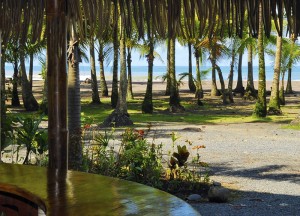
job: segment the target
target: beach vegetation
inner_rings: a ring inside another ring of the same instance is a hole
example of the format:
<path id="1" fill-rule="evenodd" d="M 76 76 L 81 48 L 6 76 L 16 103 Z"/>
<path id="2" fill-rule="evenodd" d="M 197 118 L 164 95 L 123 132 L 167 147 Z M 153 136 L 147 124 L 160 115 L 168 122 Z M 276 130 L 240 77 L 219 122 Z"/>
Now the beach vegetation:
<path id="1" fill-rule="evenodd" d="M 204 162 L 200 161 L 200 155 L 199 148 L 192 148 L 189 151 L 185 145 L 177 145 L 177 139 L 174 139 L 176 133 L 172 133 L 170 138 L 173 138 L 173 144 L 177 146 L 177 151 L 171 151 L 167 159 L 163 151 L 164 143 L 159 144 L 155 144 L 155 139 L 148 137 L 151 130 L 151 125 L 147 125 L 145 130 L 130 128 L 125 129 L 118 133 L 115 128 L 103 132 L 95 131 L 90 127 L 84 127 L 85 129 L 83 140 L 85 140 L 85 145 L 83 167 L 84 171 L 135 181 L 173 193 L 187 193 L 194 190 L 204 189 L 209 180 L 208 169 L 208 164 Z M 195 145 L 189 142 L 189 146 Z"/>

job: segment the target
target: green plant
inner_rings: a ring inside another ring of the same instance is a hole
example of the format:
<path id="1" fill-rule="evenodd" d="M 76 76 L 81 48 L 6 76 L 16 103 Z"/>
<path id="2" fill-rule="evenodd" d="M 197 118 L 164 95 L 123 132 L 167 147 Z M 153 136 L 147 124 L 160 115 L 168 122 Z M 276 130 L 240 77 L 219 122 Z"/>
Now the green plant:
<path id="1" fill-rule="evenodd" d="M 25 157 L 23 163 L 24 164 L 28 164 L 29 162 L 29 154 L 32 152 L 37 153 L 41 153 L 43 154 L 47 149 L 47 141 L 46 143 L 47 137 L 46 132 L 43 130 L 39 129 L 39 124 L 41 123 L 43 116 L 39 116 L 38 118 L 33 118 L 29 117 L 25 118 L 17 117 L 17 118 L 13 120 L 14 126 L 15 135 L 18 146 L 17 151 L 17 153 L 19 153 L 20 147 L 24 145 L 26 149 Z M 18 159 L 18 154 L 17 157 Z"/>

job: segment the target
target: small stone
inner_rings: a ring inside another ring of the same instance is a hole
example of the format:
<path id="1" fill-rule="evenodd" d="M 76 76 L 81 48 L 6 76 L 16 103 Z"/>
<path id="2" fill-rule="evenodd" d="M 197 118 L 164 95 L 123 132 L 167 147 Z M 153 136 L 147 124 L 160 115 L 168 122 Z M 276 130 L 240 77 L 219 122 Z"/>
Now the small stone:
<path id="1" fill-rule="evenodd" d="M 223 203 L 228 201 L 230 195 L 230 191 L 226 188 L 219 186 L 213 186 L 209 189 L 208 194 L 208 198 L 210 202 L 216 202 Z"/>
<path id="2" fill-rule="evenodd" d="M 221 186 L 221 183 L 219 182 L 213 181 L 213 186 Z"/>
<path id="3" fill-rule="evenodd" d="M 188 196 L 187 199 L 189 201 L 194 201 L 198 202 L 202 199 L 201 195 L 197 194 L 192 194 Z"/>

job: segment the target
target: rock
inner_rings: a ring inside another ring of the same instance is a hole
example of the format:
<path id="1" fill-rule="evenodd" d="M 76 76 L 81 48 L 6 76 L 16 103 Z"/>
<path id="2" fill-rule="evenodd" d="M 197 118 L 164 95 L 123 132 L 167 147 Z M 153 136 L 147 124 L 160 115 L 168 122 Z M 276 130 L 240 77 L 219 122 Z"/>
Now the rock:
<path id="1" fill-rule="evenodd" d="M 213 181 L 213 186 L 221 186 L 221 184 L 222 183 L 218 182 Z"/>
<path id="2" fill-rule="evenodd" d="M 193 201 L 198 202 L 202 199 L 201 195 L 197 194 L 192 194 L 188 196 L 187 199 L 189 201 Z"/>
<path id="3" fill-rule="evenodd" d="M 230 195 L 230 191 L 228 189 L 221 186 L 213 186 L 209 189 L 208 194 L 208 198 L 210 202 L 220 202 L 218 203 L 227 202 L 228 200 Z"/>

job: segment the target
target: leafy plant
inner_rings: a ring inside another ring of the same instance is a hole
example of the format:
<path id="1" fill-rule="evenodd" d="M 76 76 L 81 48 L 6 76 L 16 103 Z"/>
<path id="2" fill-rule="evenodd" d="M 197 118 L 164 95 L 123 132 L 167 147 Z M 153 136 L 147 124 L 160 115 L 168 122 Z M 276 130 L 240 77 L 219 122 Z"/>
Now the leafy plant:
<path id="1" fill-rule="evenodd" d="M 26 149 L 25 157 L 23 163 L 24 164 L 28 164 L 29 162 L 29 155 L 31 152 L 44 154 L 43 153 L 47 150 L 47 136 L 45 131 L 39 129 L 39 124 L 41 123 L 43 116 L 41 116 L 38 118 L 27 117 L 25 118 L 17 117 L 17 118 L 13 120 L 14 124 L 14 131 L 16 132 L 16 136 L 17 144 L 19 145 L 18 152 L 20 148 L 20 147 L 24 145 L 25 145 Z"/>

